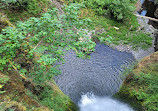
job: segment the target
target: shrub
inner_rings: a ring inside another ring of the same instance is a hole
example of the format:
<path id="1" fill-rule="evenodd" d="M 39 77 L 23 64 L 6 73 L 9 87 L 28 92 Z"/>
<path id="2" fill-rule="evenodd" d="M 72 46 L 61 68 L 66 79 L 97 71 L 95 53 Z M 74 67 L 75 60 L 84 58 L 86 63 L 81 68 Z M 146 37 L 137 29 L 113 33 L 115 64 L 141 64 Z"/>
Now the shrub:
<path id="1" fill-rule="evenodd" d="M 24 4 L 28 1 L 26 0 L 1 0 L 1 8 L 15 8 L 24 7 Z"/>
<path id="2" fill-rule="evenodd" d="M 7 92 L 3 90 L 2 91 L 4 84 L 5 86 L 5 82 L 6 84 L 9 79 L 9 77 L 5 75 L 4 76 L 1 72 L 0 75 L 0 94 Z"/>
<path id="3" fill-rule="evenodd" d="M 62 56 L 64 53 L 62 49 L 66 47 L 67 48 L 81 50 L 79 49 L 83 49 L 87 48 L 86 53 L 88 53 L 89 49 L 93 50 L 95 43 L 90 40 L 82 42 L 82 44 L 78 46 L 77 42 L 81 40 L 78 38 L 84 37 L 84 32 L 81 31 L 81 33 L 77 33 L 77 31 L 73 31 L 74 27 L 76 27 L 78 31 L 80 28 L 82 31 L 82 26 L 84 25 L 88 26 L 89 22 L 85 19 L 83 20 L 78 18 L 78 13 L 80 5 L 74 4 L 73 4 L 69 6 L 65 6 L 65 11 L 66 15 L 63 15 L 59 17 L 57 15 L 58 12 L 57 9 L 50 10 L 46 13 L 42 14 L 41 18 L 37 18 L 33 17 L 24 22 L 19 22 L 16 26 L 16 28 L 10 27 L 3 29 L 1 34 L 0 35 L 0 70 L 2 70 L 6 69 L 6 66 L 10 71 L 13 65 L 18 68 L 17 69 L 23 73 L 26 73 L 26 70 L 23 69 L 23 65 L 18 63 L 17 60 L 15 63 L 14 60 L 16 58 L 25 58 L 30 64 L 34 64 L 34 66 L 29 74 L 27 73 L 29 77 L 31 77 L 35 83 L 40 84 L 42 84 L 48 80 L 49 80 L 53 77 L 51 76 L 58 74 L 59 72 L 57 69 L 56 65 L 52 66 L 58 61 L 59 61 L 63 60 Z M 35 53 L 41 56 L 37 59 L 34 58 Z M 62 28 L 62 33 L 60 33 L 60 32 Z M 37 60 L 35 61 L 31 60 L 33 59 Z M 70 13 L 72 14 L 67 14 Z"/>
<path id="4" fill-rule="evenodd" d="M 107 17 L 107 15 L 117 20 L 126 20 L 129 16 L 131 13 L 132 12 L 134 11 L 134 7 L 132 6 L 132 2 L 136 1 L 134 0 L 86 0 L 88 1 L 82 3 L 85 3 L 86 6 L 95 10 L 98 14 L 102 15 L 106 15 Z M 75 1 L 81 2 L 84 0 L 76 0 Z"/>
<path id="5" fill-rule="evenodd" d="M 43 7 L 43 6 L 47 5 L 48 1 L 46 0 L 1 0 L 0 8 L 4 8 L 4 9 L 8 8 L 14 10 L 26 10 L 31 14 L 35 14 L 33 15 L 40 13 Z"/>

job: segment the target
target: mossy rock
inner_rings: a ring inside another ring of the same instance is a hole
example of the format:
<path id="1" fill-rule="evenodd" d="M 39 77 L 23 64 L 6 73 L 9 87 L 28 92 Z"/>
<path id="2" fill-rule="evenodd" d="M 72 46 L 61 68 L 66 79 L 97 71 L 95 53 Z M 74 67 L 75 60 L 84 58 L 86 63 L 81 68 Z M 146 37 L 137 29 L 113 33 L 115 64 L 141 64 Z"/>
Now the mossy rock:
<path id="1" fill-rule="evenodd" d="M 130 87 L 124 85 L 122 86 L 121 87 L 118 93 L 115 94 L 114 97 L 126 103 L 130 104 L 131 107 L 136 111 L 143 111 L 141 104 L 141 101 L 138 100 L 129 88 Z"/>
<path id="2" fill-rule="evenodd" d="M 64 100 L 66 101 L 62 101 L 64 102 L 62 103 L 66 105 L 62 105 L 63 109 L 65 109 L 67 111 L 78 111 L 79 109 L 77 105 L 73 103 L 71 99 L 61 91 L 55 83 L 54 81 L 52 82 L 47 83 L 49 84 L 49 85 L 52 89 L 54 93 L 53 92 L 52 98 L 57 96 L 61 98 L 60 99 Z"/>
<path id="3" fill-rule="evenodd" d="M 131 72 L 130 73 L 126 78 L 123 83 L 118 93 L 113 96 L 125 102 L 130 104 L 136 111 L 157 111 L 157 105 L 158 105 L 156 101 L 157 101 L 157 95 L 158 97 L 157 90 L 157 82 L 156 82 L 158 77 L 157 73 L 158 69 L 157 70 L 158 64 L 158 52 L 156 52 L 152 54 L 151 55 L 144 58 L 140 61 L 135 69 Z"/>

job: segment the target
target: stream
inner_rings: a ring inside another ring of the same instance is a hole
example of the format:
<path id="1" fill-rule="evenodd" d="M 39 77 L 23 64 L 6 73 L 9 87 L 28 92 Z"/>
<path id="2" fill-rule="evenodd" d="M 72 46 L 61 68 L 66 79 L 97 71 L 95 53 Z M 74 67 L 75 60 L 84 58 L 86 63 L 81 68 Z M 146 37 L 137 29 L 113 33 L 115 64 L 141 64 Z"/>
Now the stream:
<path id="1" fill-rule="evenodd" d="M 90 54 L 91 58 L 89 59 L 84 59 L 76 57 L 76 53 L 74 51 L 70 50 L 65 54 L 64 58 L 66 62 L 63 65 L 62 63 L 60 69 L 62 72 L 62 74 L 54 78 L 56 83 L 63 92 L 71 98 L 74 103 L 79 104 L 80 102 L 80 108 L 85 110 L 80 110 L 83 111 L 101 111 L 111 104 L 111 106 L 115 106 L 105 111 L 132 111 L 130 110 L 124 110 L 126 109 L 130 109 L 124 104 L 116 100 L 111 98 L 113 94 L 115 94 L 119 89 L 122 82 L 123 78 L 121 78 L 123 72 L 132 65 L 135 61 L 134 57 L 133 57 L 132 53 L 125 52 L 121 52 L 106 45 L 101 44 L 97 43 L 95 48 L 95 52 L 94 52 Z M 100 109 L 97 110 L 92 110 L 86 108 L 90 107 L 92 109 L 95 103 Z M 86 101 L 95 101 L 96 103 L 91 102 L 87 104 Z M 92 93 L 92 95 L 87 97 L 87 93 Z M 102 107 L 100 106 L 104 104 L 108 104 L 107 105 Z M 119 107 L 119 110 L 114 109 Z M 124 109 L 124 107 L 127 107 L 127 108 Z M 86 107 L 85 109 L 82 107 Z"/>
<path id="2" fill-rule="evenodd" d="M 121 51 L 119 51 L 108 46 L 103 44 L 97 43 L 95 48 L 95 52 L 90 53 L 90 59 L 84 59 L 76 57 L 76 53 L 72 50 L 66 51 L 64 58 L 66 62 L 62 63 L 58 63 L 61 65 L 60 69 L 62 73 L 62 74 L 55 77 L 54 79 L 59 88 L 67 95 L 70 97 L 73 102 L 79 106 L 80 110 L 81 111 L 134 111 L 129 105 L 113 98 L 111 97 L 116 93 L 117 93 L 124 78 L 122 78 L 123 72 L 127 71 L 126 70 L 126 69 L 130 69 L 136 61 L 135 58 L 131 52 Z M 149 10 L 150 9 L 146 8 L 145 7 L 144 0 L 141 0 L 141 4 L 143 4 L 144 6 L 143 10 L 139 11 L 138 14 L 145 16 L 150 15 Z"/>

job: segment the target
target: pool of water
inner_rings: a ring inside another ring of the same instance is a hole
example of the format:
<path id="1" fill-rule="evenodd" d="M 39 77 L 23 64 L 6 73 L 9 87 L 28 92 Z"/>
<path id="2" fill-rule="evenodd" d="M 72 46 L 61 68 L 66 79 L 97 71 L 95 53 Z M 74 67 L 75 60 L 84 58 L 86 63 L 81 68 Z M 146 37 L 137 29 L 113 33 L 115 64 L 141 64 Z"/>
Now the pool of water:
<path id="1" fill-rule="evenodd" d="M 82 95 L 88 92 L 92 92 L 96 95 L 101 96 L 111 96 L 116 93 L 117 93 L 119 89 L 122 82 L 122 78 L 121 77 L 124 71 L 132 65 L 135 61 L 134 57 L 133 57 L 132 53 L 125 52 L 121 52 L 106 45 L 101 44 L 97 43 L 95 48 L 95 52 L 94 52 L 90 54 L 91 58 L 89 59 L 85 59 L 76 57 L 76 53 L 75 52 L 71 50 L 67 51 L 64 57 L 64 58 L 66 62 L 63 63 L 59 69 L 61 70 L 62 74 L 55 77 L 55 81 L 56 83 L 63 92 L 71 98 L 74 103 L 78 103 Z"/>

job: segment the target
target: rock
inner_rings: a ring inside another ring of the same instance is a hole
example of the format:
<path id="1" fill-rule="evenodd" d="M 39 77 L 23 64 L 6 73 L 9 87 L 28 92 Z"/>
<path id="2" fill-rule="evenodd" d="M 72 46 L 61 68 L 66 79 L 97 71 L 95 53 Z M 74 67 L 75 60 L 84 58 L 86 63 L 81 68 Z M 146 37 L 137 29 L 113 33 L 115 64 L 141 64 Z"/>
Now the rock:
<path id="1" fill-rule="evenodd" d="M 155 35 L 154 48 L 155 52 L 158 51 L 158 34 Z"/>
<path id="2" fill-rule="evenodd" d="M 143 58 L 133 70 L 134 71 L 131 71 L 124 81 L 118 93 L 117 93 L 113 96 L 116 97 L 118 99 L 120 99 L 125 102 L 128 103 L 133 107 L 135 111 L 149 111 L 147 110 L 149 107 L 149 105 L 153 106 L 154 107 L 150 107 L 150 110 L 153 111 L 154 111 L 154 109 L 155 108 L 157 108 L 157 103 L 151 102 L 149 102 L 154 100 L 150 100 L 149 101 L 150 96 L 145 96 L 140 98 L 140 94 L 142 94 L 142 93 L 146 95 L 147 94 L 143 92 L 149 88 L 147 87 L 141 87 L 141 85 L 138 81 L 142 79 L 146 73 L 147 75 L 148 73 L 148 77 L 152 76 L 157 71 L 157 68 L 154 68 L 158 62 L 158 52 L 154 52 L 154 53 L 150 55 Z M 144 73 L 143 76 L 138 76 L 140 77 L 135 78 L 135 75 L 137 75 L 141 74 L 142 71 Z M 152 92 L 148 93 L 148 94 L 152 93 L 154 96 L 154 91 Z M 150 104 L 146 105 L 147 102 L 145 101 L 149 100 L 148 104 Z M 142 91 L 138 89 L 139 88 L 143 89 Z M 155 110 L 155 111 L 158 111 L 158 110 Z M 136 91 L 137 93 L 134 92 Z M 143 98 L 146 97 L 145 99 Z M 144 81 L 143 83 L 145 83 Z M 150 87 L 152 87 L 151 85 Z M 151 69 L 153 70 L 150 70 Z"/>
<path id="3" fill-rule="evenodd" d="M 154 15 L 157 19 L 158 17 L 158 7 L 157 7 L 154 13 Z"/>

